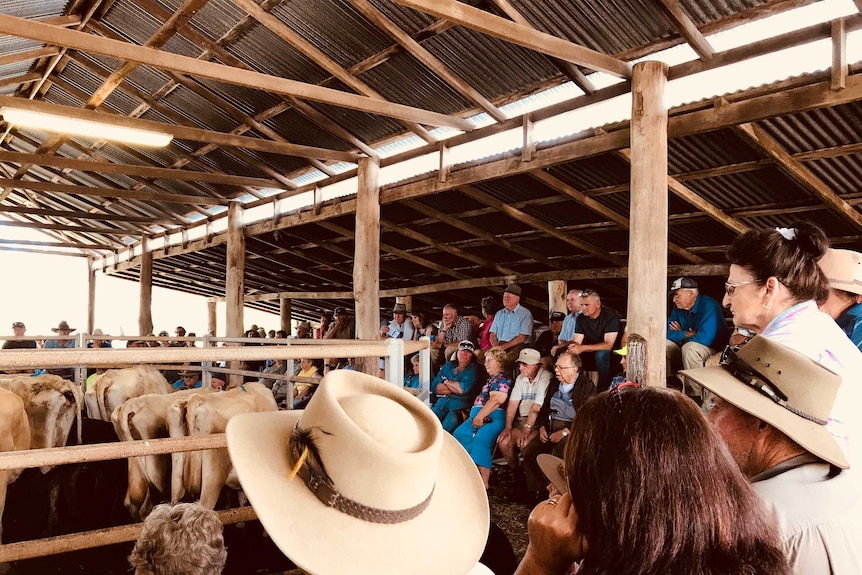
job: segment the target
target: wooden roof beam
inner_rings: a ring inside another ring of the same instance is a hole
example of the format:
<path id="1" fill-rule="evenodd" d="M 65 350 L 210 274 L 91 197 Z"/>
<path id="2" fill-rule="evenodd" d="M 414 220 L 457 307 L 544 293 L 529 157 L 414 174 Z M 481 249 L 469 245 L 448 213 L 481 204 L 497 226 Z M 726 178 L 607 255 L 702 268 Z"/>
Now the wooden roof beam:
<path id="1" fill-rule="evenodd" d="M 0 66 L 35 60 L 56 55 L 60 52 L 59 48 L 52 46 L 43 47 L 10 54 L 0 55 Z"/>
<path id="2" fill-rule="evenodd" d="M 543 170 L 530 171 L 530 176 L 557 191 L 564 194 L 590 210 L 614 222 L 628 231 L 630 223 L 628 218 L 603 205 L 572 186 Z M 678 245 L 668 241 L 668 251 L 677 255 L 690 262 L 700 264 L 709 262 Z"/>
<path id="3" fill-rule="evenodd" d="M 507 118 L 505 114 L 476 89 L 457 75 L 442 62 L 376 8 L 367 0 L 350 0 L 351 4 L 358 10 L 371 22 L 391 37 L 411 55 L 441 78 L 451 87 L 486 112 L 498 122 L 504 122 Z M 245 2 L 250 0 L 240 0 Z"/>
<path id="4" fill-rule="evenodd" d="M 576 66 L 569 62 L 554 57 L 546 56 L 557 68 L 587 94 L 591 94 L 596 91 L 596 87 L 588 77 Z M 513 21 L 522 25 L 536 28 L 507 0 L 490 0 L 496 6 Z"/>
<path id="5" fill-rule="evenodd" d="M 210 206 L 221 205 L 228 205 L 229 200 L 209 197 L 156 193 L 146 191 L 61 184 L 59 183 L 28 180 L 0 178 L 0 187 L 39 192 L 57 193 L 108 198 L 120 198 L 144 200 L 154 202 L 169 202 L 174 203 Z"/>
<path id="6" fill-rule="evenodd" d="M 281 184 L 275 180 L 242 176 L 237 176 L 219 172 L 202 172 L 191 170 L 164 168 L 65 158 L 60 156 L 31 153 L 22 153 L 0 150 L 0 162 L 24 163 L 67 170 L 108 174 L 119 174 L 150 179 L 169 179 L 192 182 L 200 182 L 234 186 L 261 187 L 281 188 Z"/>
<path id="7" fill-rule="evenodd" d="M 158 69 L 174 71 L 265 91 L 288 95 L 393 118 L 419 123 L 470 131 L 476 128 L 471 122 L 450 116 L 391 102 L 385 102 L 336 90 L 196 59 L 124 42 L 59 28 L 33 21 L 0 14 L 0 33 L 61 46 L 152 66 Z"/>
<path id="8" fill-rule="evenodd" d="M 127 222 L 149 224 L 158 224 L 162 225 L 175 223 L 174 221 L 166 218 L 155 218 L 139 216 L 130 216 L 114 214 L 80 212 L 49 209 L 35 209 L 30 207 L 18 206 L 0 205 L 0 213 L 8 213 L 25 214 L 31 216 L 49 217 L 47 216 L 66 218 L 70 220 L 82 219 L 91 220 L 89 219 L 110 222 Z"/>
<path id="9" fill-rule="evenodd" d="M 19 221 L 15 220 L 0 220 L 0 226 L 17 227 L 41 230 L 67 231 L 79 233 L 92 233 L 113 236 L 137 236 L 141 234 L 138 230 L 128 229 L 89 227 L 76 225 L 58 224 Z"/>
<path id="10" fill-rule="evenodd" d="M 676 0 L 657 0 L 663 10 L 670 18 L 678 32 L 699 56 L 703 60 L 709 60 L 716 53 L 704 36 Z"/>
<path id="11" fill-rule="evenodd" d="M 795 160 L 782 148 L 778 142 L 757 125 L 753 123 L 744 123 L 737 126 L 739 132 L 746 135 L 750 142 L 776 161 L 783 171 L 805 188 L 809 190 L 832 210 L 857 227 L 862 229 L 862 214 L 855 208 L 839 196 L 803 164 Z"/>
<path id="12" fill-rule="evenodd" d="M 508 42 L 591 69 L 605 72 L 618 77 L 631 78 L 632 68 L 630 64 L 611 56 L 584 47 L 524 25 L 506 19 L 455 0 L 437 0 L 430 2 L 423 0 L 393 0 L 395 3 L 445 19 Z"/>
<path id="13" fill-rule="evenodd" d="M 58 247 L 56 248 L 72 248 L 98 250 L 108 250 L 112 251 L 116 249 L 119 244 L 84 244 L 64 242 L 56 242 L 29 240 L 22 240 L 0 239 L 0 244 L 9 244 L 29 246 Z"/>
<path id="14" fill-rule="evenodd" d="M 540 230 L 557 239 L 592 255 L 619 265 L 625 265 L 625 261 L 588 243 L 560 232 L 556 228 L 521 210 L 513 207 L 479 190 L 473 186 L 465 185 L 459 187 L 461 192 L 479 202 L 492 207 L 512 218 Z"/>
<path id="15" fill-rule="evenodd" d="M 260 6 L 253 0 L 231 0 L 239 7 L 245 11 L 253 18 L 329 73 L 335 78 L 358 93 L 369 98 L 383 102 L 388 102 L 382 95 L 350 73 L 328 56 Z M 407 129 L 415 132 L 426 141 L 433 140 L 424 128 L 415 121 L 408 121 L 405 125 Z"/>
<path id="16" fill-rule="evenodd" d="M 556 269 L 562 269 L 561 265 L 549 259 L 544 255 L 524 247 L 478 227 L 453 216 L 432 208 L 418 201 L 405 201 L 404 205 L 427 216 L 433 220 L 441 222 L 479 238 L 491 244 L 499 246 L 519 254 L 527 258 Z"/>
<path id="17" fill-rule="evenodd" d="M 467 251 L 451 245 L 436 240 L 424 234 L 415 231 L 406 226 L 387 221 L 381 218 L 380 222 L 381 228 L 403 235 L 416 241 L 432 247 L 438 251 L 448 253 L 462 259 L 472 262 L 489 269 L 493 269 L 503 274 L 516 274 L 516 271 L 483 258 L 477 256 Z"/>

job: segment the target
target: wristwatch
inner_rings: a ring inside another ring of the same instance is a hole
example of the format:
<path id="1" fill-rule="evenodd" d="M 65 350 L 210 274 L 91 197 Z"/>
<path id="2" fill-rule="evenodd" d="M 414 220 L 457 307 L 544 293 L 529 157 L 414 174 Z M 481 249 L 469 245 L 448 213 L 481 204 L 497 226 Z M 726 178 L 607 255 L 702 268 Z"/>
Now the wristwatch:
<path id="1" fill-rule="evenodd" d="M 566 428 L 565 427 L 562 431 L 562 435 L 564 438 L 568 436 L 569 434 L 569 430 Z"/>

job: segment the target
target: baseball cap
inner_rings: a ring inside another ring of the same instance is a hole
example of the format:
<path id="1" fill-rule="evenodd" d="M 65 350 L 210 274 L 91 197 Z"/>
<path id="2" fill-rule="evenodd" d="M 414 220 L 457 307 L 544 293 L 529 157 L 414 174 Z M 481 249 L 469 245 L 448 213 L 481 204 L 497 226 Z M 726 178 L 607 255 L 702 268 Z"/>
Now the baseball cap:
<path id="1" fill-rule="evenodd" d="M 12 328 L 25 328 L 25 324 L 23 322 L 17 321 L 12 324 Z"/>
<path id="2" fill-rule="evenodd" d="M 509 284 L 508 284 L 504 291 L 504 293 L 510 293 L 514 295 L 520 296 L 522 292 L 521 288 L 517 284 L 511 283 Z"/>
<path id="3" fill-rule="evenodd" d="M 675 279 L 670 288 L 670 294 L 680 289 L 697 289 L 698 285 L 696 281 L 689 277 L 680 277 Z"/>
<path id="4" fill-rule="evenodd" d="M 565 314 L 561 312 L 557 311 L 554 312 L 550 314 L 550 321 L 563 321 L 565 318 Z"/>
<path id="5" fill-rule="evenodd" d="M 533 365 L 541 363 L 541 355 L 539 351 L 535 349 L 531 348 L 523 348 L 520 352 L 516 362 L 523 363 L 529 365 Z"/>
<path id="6" fill-rule="evenodd" d="M 467 350 L 471 352 L 475 352 L 475 347 L 473 343 L 468 340 L 464 340 L 460 342 L 458 346 L 458 350 Z"/>

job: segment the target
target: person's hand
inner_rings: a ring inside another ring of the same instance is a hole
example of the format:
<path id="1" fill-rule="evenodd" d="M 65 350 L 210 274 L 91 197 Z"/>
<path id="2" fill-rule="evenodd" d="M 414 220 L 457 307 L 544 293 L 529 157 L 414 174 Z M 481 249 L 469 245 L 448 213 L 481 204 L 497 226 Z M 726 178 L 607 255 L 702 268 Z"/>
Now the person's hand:
<path id="1" fill-rule="evenodd" d="M 548 438 L 552 443 L 556 444 L 560 442 L 565 436 L 562 429 L 552 433 L 548 436 Z"/>
<path id="2" fill-rule="evenodd" d="M 532 439 L 535 435 L 535 433 L 529 433 L 524 432 L 520 436 L 517 442 L 517 447 L 522 450 L 526 447 L 526 446 Z"/>
<path id="3" fill-rule="evenodd" d="M 578 518 L 568 493 L 540 503 L 531 512 L 528 521 L 529 544 L 521 565 L 516 573 L 547 574 L 562 574 L 575 562 L 580 560 L 587 547 L 585 539 L 578 530 Z"/>
<path id="4" fill-rule="evenodd" d="M 567 351 L 570 353 L 576 354 L 580 355 L 582 353 L 583 349 L 583 345 L 581 344 L 576 343 L 572 343 L 567 347 Z"/>
<path id="5" fill-rule="evenodd" d="M 381 336 L 382 335 L 384 335 L 385 336 L 390 330 L 389 326 L 387 325 L 380 327 Z"/>
<path id="6" fill-rule="evenodd" d="M 512 432 L 512 428 L 506 428 L 498 435 L 497 442 L 498 444 L 503 442 L 504 441 L 510 440 Z"/>
<path id="7" fill-rule="evenodd" d="M 549 435 L 546 428 L 543 425 L 539 430 L 539 438 L 542 443 L 547 443 L 549 439 Z"/>
<path id="8" fill-rule="evenodd" d="M 480 428 L 485 424 L 484 419 L 484 418 L 477 415 L 472 420 L 472 424 L 474 428 L 474 430 Z"/>
<path id="9" fill-rule="evenodd" d="M 685 333 L 685 339 L 689 339 L 695 335 L 696 335 L 697 331 L 695 329 L 689 328 Z"/>
<path id="10" fill-rule="evenodd" d="M 671 330 L 676 331 L 682 331 L 682 327 L 678 321 L 673 321 L 668 324 L 668 328 Z"/>

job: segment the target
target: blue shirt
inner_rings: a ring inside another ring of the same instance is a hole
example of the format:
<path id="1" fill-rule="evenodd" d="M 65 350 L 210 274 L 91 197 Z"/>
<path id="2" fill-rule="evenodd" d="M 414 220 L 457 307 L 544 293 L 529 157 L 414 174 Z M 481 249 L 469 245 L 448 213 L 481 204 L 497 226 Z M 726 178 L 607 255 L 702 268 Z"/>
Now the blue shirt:
<path id="1" fill-rule="evenodd" d="M 857 347 L 862 351 L 862 304 L 856 303 L 849 308 L 835 320 L 837 324 Z"/>
<path id="2" fill-rule="evenodd" d="M 728 342 L 730 334 L 719 303 L 714 299 L 699 293 L 691 310 L 682 310 L 675 306 L 670 315 L 668 324 L 675 321 L 679 323 L 682 329 L 676 330 L 667 329 L 667 339 L 680 345 L 690 341 L 701 344 L 716 350 L 721 350 Z M 686 338 L 686 333 L 689 329 L 693 329 L 697 332 L 690 338 Z"/>
<path id="3" fill-rule="evenodd" d="M 62 341 L 55 339 L 50 340 L 46 340 L 44 344 L 44 349 L 54 349 L 73 348 L 77 348 L 77 343 L 76 339 L 71 339 Z"/>
<path id="4" fill-rule="evenodd" d="M 448 379 L 459 383 L 463 393 L 460 395 L 450 394 L 450 405 L 452 410 L 462 409 L 470 407 L 472 403 L 472 399 L 475 395 L 474 389 L 479 380 L 479 364 L 474 361 L 469 364 L 466 368 L 456 374 L 455 371 L 458 365 L 457 361 L 448 361 L 441 368 L 439 372 L 432 382 L 431 387 L 432 392 L 436 392 L 437 386 L 442 383 L 445 376 Z"/>
<path id="5" fill-rule="evenodd" d="M 527 342 L 529 342 L 533 326 L 533 318 L 531 312 L 518 303 L 512 311 L 503 308 L 496 313 L 490 329 L 490 333 L 495 333 L 499 342 L 507 342 L 522 334 L 527 336 Z"/>
<path id="6" fill-rule="evenodd" d="M 570 313 L 564 318 L 560 334 L 559 333 L 558 339 L 564 341 L 573 341 L 574 337 L 576 321 L 577 316 L 583 312 L 579 311 L 575 313 Z"/>
<path id="7" fill-rule="evenodd" d="M 177 390 L 202 388 L 202 381 L 199 379 L 192 388 L 187 388 L 182 378 L 173 383 L 173 388 Z"/>

